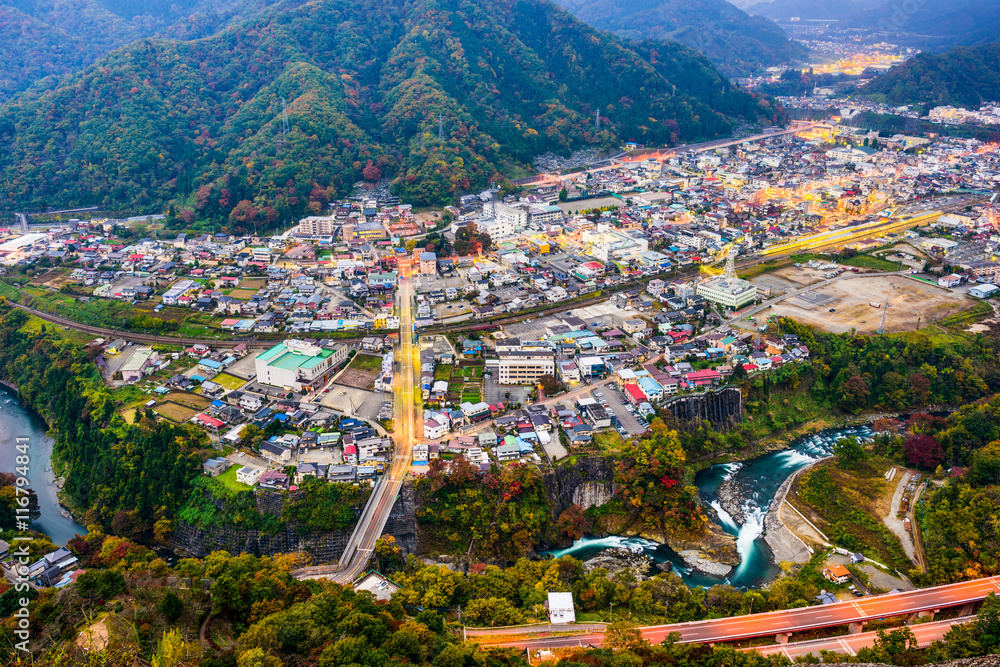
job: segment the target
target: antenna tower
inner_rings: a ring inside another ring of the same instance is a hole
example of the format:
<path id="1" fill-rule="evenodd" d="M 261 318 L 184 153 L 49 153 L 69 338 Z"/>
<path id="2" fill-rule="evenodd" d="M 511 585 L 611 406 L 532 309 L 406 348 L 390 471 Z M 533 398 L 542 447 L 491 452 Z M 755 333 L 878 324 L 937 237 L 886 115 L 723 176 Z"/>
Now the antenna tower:
<path id="1" fill-rule="evenodd" d="M 286 100 L 283 98 L 281 99 L 282 105 L 282 131 L 283 137 L 287 135 L 289 131 L 289 126 L 288 121 Z"/>
<path id="2" fill-rule="evenodd" d="M 734 247 L 729 250 L 723 275 L 727 279 L 732 280 L 736 278 L 736 275 L 734 263 L 737 252 L 737 249 Z"/>
<path id="3" fill-rule="evenodd" d="M 600 113 L 599 108 L 596 112 L 595 121 L 595 132 L 599 132 L 600 130 Z"/>

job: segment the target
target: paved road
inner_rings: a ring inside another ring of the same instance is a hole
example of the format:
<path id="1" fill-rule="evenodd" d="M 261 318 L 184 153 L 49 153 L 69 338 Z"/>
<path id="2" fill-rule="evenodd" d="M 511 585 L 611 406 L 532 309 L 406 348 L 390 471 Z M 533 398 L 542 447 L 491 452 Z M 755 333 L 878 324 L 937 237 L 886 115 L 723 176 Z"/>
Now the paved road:
<path id="1" fill-rule="evenodd" d="M 582 173 L 595 173 L 615 168 L 615 164 L 606 164 L 614 160 L 633 161 L 637 159 L 646 159 L 651 153 L 660 153 L 657 157 L 662 158 L 672 157 L 678 153 L 689 151 L 702 152 L 759 140 L 793 134 L 810 129 L 821 123 L 815 122 L 801 125 L 778 132 L 764 133 L 736 139 L 722 139 L 694 144 L 688 144 L 669 147 L 655 147 L 638 149 L 631 151 L 610 156 L 594 164 L 601 165 L 582 172 L 576 172 L 569 174 L 542 173 L 538 175 L 515 180 L 514 184 L 525 185 L 543 182 L 550 182 L 570 180 L 574 179 Z M 633 160 L 628 159 L 634 155 Z"/>
<path id="2" fill-rule="evenodd" d="M 675 632 L 681 635 L 680 641 L 686 643 L 708 643 L 738 640 L 867 621 L 881 618 L 962 605 L 966 603 L 980 601 L 990 593 L 1000 593 L 1000 576 L 935 587 L 870 597 L 826 605 L 726 618 L 640 628 L 644 638 L 653 643 L 659 643 Z M 501 645 L 525 648 L 545 648 L 593 644 L 600 645 L 604 638 L 600 632 L 568 637 L 557 637 L 505 642 Z"/>
<path id="3" fill-rule="evenodd" d="M 877 637 L 877 632 L 867 632 L 853 635 L 761 647 L 741 649 L 747 651 L 756 651 L 763 655 L 784 655 L 790 659 L 811 654 L 819 656 L 821 651 L 826 651 L 856 655 L 861 648 L 873 646 Z M 920 647 L 926 647 L 935 641 L 943 638 L 953 625 L 972 621 L 976 617 L 957 618 L 918 624 L 910 626 Z"/>
<path id="4" fill-rule="evenodd" d="M 412 448 L 417 436 L 416 426 L 418 422 L 414 397 L 414 369 L 419 367 L 418 351 L 414 345 L 413 292 L 411 276 L 406 275 L 399 288 L 401 322 L 399 360 L 400 371 L 397 375 L 394 426 L 394 454 L 388 474 L 381 478 L 372 493 L 337 565 L 325 565 L 303 568 L 292 573 L 296 579 L 328 578 L 342 584 L 350 584 L 363 572 L 369 561 L 376 542 L 381 535 L 400 489 L 406 478 L 412 461 Z"/>
<path id="5" fill-rule="evenodd" d="M 540 624 L 524 626 L 512 626 L 497 628 L 476 628 L 468 627 L 464 628 L 464 632 L 467 637 L 486 636 L 521 635 L 528 633 L 573 632 L 581 633 L 602 632 L 607 624 L 603 623 L 592 623 L 588 624 Z"/>

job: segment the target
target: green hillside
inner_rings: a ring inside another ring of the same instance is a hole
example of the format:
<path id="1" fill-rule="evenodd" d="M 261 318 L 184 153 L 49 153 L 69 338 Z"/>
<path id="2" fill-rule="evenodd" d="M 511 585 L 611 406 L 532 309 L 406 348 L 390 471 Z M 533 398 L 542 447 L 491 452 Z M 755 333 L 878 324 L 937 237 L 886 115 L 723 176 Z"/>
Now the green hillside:
<path id="1" fill-rule="evenodd" d="M 323 208 L 330 197 L 345 193 L 357 179 L 394 178 L 396 192 L 418 205 L 449 200 L 458 192 L 501 178 L 500 166 L 511 161 L 526 164 L 534 154 L 593 146 L 613 146 L 624 140 L 655 144 L 726 136 L 736 116 L 769 123 L 781 120 L 771 105 L 731 86 L 706 58 L 675 42 L 634 48 L 613 35 L 597 32 L 545 0 L 475 3 L 464 0 L 418 0 L 390 5 L 374 1 L 320 0 L 282 11 L 274 9 L 242 25 L 197 41 L 142 40 L 119 50 L 50 91 L 25 94 L 0 110 L 0 209 L 98 205 L 132 211 L 158 211 L 174 201 L 182 218 L 227 220 L 234 229 L 249 229 Z M 591 117 L 597 108 L 607 121 L 595 136 Z M 282 135 L 282 100 L 286 101 L 290 132 Z M 438 115 L 444 118 L 445 140 L 437 140 Z"/>
<path id="2" fill-rule="evenodd" d="M 798 43 L 788 39 L 783 30 L 769 19 L 750 15 L 723 0 L 555 0 L 589 25 L 632 39 L 676 40 L 706 55 L 729 75 L 744 75 L 762 67 L 787 63 L 807 57 L 807 50 Z"/>
<path id="3" fill-rule="evenodd" d="M 1000 42 L 971 47 L 958 47 L 939 55 L 921 54 L 875 78 L 860 92 L 893 103 L 906 104 L 953 105 L 971 108 L 977 107 L 983 102 L 1000 100 Z"/>
<path id="4" fill-rule="evenodd" d="M 185 39 L 202 37 L 217 31 L 236 18 L 253 15 L 275 0 L 153 0 L 140 2 L 135 0 L 0 0 L 0 102 L 49 76 L 55 77 L 43 85 L 54 85 L 59 77 L 81 70 L 109 52 L 137 39 L 158 34 Z"/>

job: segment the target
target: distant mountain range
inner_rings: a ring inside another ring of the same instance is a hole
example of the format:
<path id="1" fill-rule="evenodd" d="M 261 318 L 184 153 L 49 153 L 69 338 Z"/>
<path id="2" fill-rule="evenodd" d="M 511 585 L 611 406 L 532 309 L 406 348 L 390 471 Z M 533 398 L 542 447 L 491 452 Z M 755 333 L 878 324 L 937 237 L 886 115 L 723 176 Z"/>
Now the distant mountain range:
<path id="1" fill-rule="evenodd" d="M 724 0 L 554 0 L 579 18 L 593 26 L 632 39 L 676 40 L 705 54 L 728 75 L 743 75 L 762 67 L 788 63 L 806 58 L 808 52 L 803 46 L 787 37 L 782 29 L 769 19 L 750 15 Z"/>
<path id="2" fill-rule="evenodd" d="M 209 35 L 234 21 L 259 11 L 276 0 L 87 0 L 0 0 L 0 101 L 45 77 L 78 71 L 113 50 L 141 38 L 157 35 L 188 39 Z"/>
<path id="3" fill-rule="evenodd" d="M 224 220 L 234 229 L 251 229 L 323 210 L 331 197 L 346 194 L 356 180 L 393 178 L 395 191 L 415 204 L 452 201 L 456 193 L 495 182 L 539 153 L 589 147 L 613 147 L 628 139 L 649 145 L 730 135 L 736 118 L 765 123 L 780 122 L 781 113 L 767 102 L 730 85 L 705 57 L 676 42 L 633 44 L 589 27 L 546 0 L 417 0 L 388 4 L 378 0 L 315 0 L 296 6 L 273 6 L 253 19 L 197 41 L 140 40 L 118 50 L 50 90 L 28 90 L 0 109 L 0 209 L 15 210 L 51 205 L 100 205 L 131 211 L 156 211 L 173 202 L 180 220 Z M 601 133 L 594 132 L 594 113 L 602 114 Z M 439 117 L 445 137 L 438 140 Z"/>
<path id="4" fill-rule="evenodd" d="M 901 104 L 953 105 L 974 108 L 986 101 L 1000 101 L 1000 42 L 986 45 L 970 47 L 959 47 L 937 55 L 923 53 L 877 77 L 861 90 L 862 95 L 876 95 L 889 102 Z"/>
<path id="5" fill-rule="evenodd" d="M 826 0 L 776 0 L 768 3 L 755 4 L 747 11 L 780 21 L 786 21 L 791 17 L 798 17 L 802 20 L 815 19 L 836 19 L 846 27 L 880 31 L 890 35 L 903 35 L 907 37 L 906 42 L 934 50 L 944 50 L 955 46 L 984 44 L 1000 39 L 1000 3 L 995 0 L 916 0 L 912 2 L 898 2 L 894 0 L 844 0 L 840 2 L 830 2 Z"/>

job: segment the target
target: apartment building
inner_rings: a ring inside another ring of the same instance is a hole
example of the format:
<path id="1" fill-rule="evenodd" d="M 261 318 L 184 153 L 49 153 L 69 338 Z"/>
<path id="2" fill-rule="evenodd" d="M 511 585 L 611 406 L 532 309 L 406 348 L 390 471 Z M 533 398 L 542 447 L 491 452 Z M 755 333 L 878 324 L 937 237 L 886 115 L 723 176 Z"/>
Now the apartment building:
<path id="1" fill-rule="evenodd" d="M 498 369 L 498 383 L 502 385 L 523 384 L 531 384 L 536 382 L 544 375 L 555 375 L 555 365 L 554 356 L 552 351 L 534 350 L 532 351 L 518 351 L 506 352 L 500 355 Z"/>

